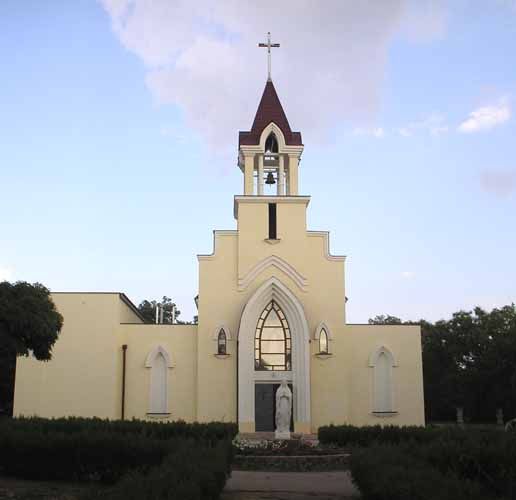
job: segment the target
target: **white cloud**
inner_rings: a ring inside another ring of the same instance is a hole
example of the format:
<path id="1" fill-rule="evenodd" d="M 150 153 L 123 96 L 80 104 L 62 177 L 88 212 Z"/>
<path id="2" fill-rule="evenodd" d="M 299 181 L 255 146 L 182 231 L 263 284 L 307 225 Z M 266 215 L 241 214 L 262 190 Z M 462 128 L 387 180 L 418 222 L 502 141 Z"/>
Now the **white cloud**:
<path id="1" fill-rule="evenodd" d="M 377 138 L 381 138 L 385 137 L 385 131 L 382 127 L 379 127 L 375 128 L 356 128 L 352 131 L 354 135 L 363 136 L 371 136 Z"/>
<path id="2" fill-rule="evenodd" d="M 411 271 L 403 271 L 401 274 L 401 276 L 405 279 L 409 280 L 415 278 L 416 274 L 415 272 Z"/>
<path id="3" fill-rule="evenodd" d="M 0 267 L 0 282 L 5 281 L 12 281 L 14 274 L 14 270 L 10 267 Z"/>
<path id="4" fill-rule="evenodd" d="M 426 42 L 438 38 L 443 38 L 447 29 L 448 21 L 448 12 L 445 6 L 445 0 L 418 0 L 408 3 L 406 11 L 404 16 L 402 30 L 410 40 L 421 42 Z"/>
<path id="5" fill-rule="evenodd" d="M 397 32 L 402 31 L 410 5 L 411 26 L 416 30 L 428 27 L 428 9 L 418 9 L 419 2 L 404 0 L 384 0 L 380 2 L 357 2 L 337 0 L 318 2 L 311 0 L 264 0 L 257 2 L 230 0 L 207 0 L 195 2 L 184 0 L 99 0 L 110 15 L 113 30 L 123 46 L 141 59 L 147 70 L 146 82 L 157 103 L 176 105 L 184 114 L 187 124 L 198 132 L 215 149 L 227 148 L 234 152 L 238 130 L 249 129 L 266 79 L 266 50 L 257 48 L 257 43 L 263 41 L 268 30 L 272 32 L 273 42 L 280 42 L 282 47 L 273 50 L 272 76 L 293 128 L 302 131 L 306 142 L 325 137 L 328 130 L 344 121 L 371 120 L 378 109 L 381 85 L 384 77 L 389 45 Z M 442 34 L 442 23 L 430 24 L 429 37 Z"/>
<path id="6" fill-rule="evenodd" d="M 398 128 L 397 131 L 401 136 L 406 137 L 413 136 L 416 132 L 421 131 L 426 132 L 434 136 L 440 135 L 449 132 L 449 127 L 446 123 L 446 119 L 445 115 L 439 112 L 433 112 L 421 120 L 413 122 L 403 127 Z"/>
<path id="7" fill-rule="evenodd" d="M 487 192 L 501 198 L 510 196 L 512 193 L 516 192 L 516 170 L 486 170 L 481 173 L 480 180 L 481 187 Z"/>
<path id="8" fill-rule="evenodd" d="M 472 133 L 491 129 L 508 121 L 511 116 L 511 109 L 507 99 L 502 97 L 496 104 L 481 107 L 473 111 L 469 115 L 469 117 L 458 126 L 458 131 L 464 133 Z"/>

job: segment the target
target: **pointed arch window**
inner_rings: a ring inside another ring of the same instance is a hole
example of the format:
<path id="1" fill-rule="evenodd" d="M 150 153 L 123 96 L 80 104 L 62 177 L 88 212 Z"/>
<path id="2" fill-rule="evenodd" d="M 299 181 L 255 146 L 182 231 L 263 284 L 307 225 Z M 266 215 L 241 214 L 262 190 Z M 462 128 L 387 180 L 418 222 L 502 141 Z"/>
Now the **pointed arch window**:
<path id="1" fill-rule="evenodd" d="M 219 331 L 217 339 L 217 354 L 220 355 L 226 355 L 227 353 L 227 337 L 225 332 L 223 328 L 222 327 Z"/>
<path id="2" fill-rule="evenodd" d="M 255 336 L 255 370 L 260 371 L 291 371 L 291 338 L 290 329 L 286 318 L 282 310 L 276 302 L 272 300 L 263 311 L 258 321 Z"/>
<path id="3" fill-rule="evenodd" d="M 323 328 L 322 328 L 319 334 L 319 353 L 322 354 L 329 354 L 329 348 L 328 335 L 327 331 Z"/>

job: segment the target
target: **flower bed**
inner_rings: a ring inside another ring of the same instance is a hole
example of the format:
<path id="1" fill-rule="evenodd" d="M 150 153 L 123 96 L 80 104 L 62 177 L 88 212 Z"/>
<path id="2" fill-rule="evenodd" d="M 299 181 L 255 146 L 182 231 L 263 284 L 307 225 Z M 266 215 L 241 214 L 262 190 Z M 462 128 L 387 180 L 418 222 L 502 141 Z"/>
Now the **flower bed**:
<path id="1" fill-rule="evenodd" d="M 323 448 L 313 441 L 304 441 L 299 439 L 283 440 L 269 440 L 235 439 L 233 443 L 235 455 L 234 469 L 245 470 L 288 471 L 315 471 L 338 470 L 347 469 L 349 456 L 344 450 L 335 448 Z"/>
<path id="2" fill-rule="evenodd" d="M 315 455 L 288 455 L 283 456 L 279 455 L 271 455 L 267 456 L 259 455 L 236 455 L 233 464 L 233 469 L 238 470 L 284 471 L 291 472 L 345 470 L 349 468 L 349 454 L 319 454 Z"/>

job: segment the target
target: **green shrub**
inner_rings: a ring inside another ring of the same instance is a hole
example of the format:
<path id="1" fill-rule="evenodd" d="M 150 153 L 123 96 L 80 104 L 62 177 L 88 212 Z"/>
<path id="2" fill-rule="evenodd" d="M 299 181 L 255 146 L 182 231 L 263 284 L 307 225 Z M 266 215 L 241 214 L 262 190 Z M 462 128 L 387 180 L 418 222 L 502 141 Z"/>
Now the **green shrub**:
<path id="1" fill-rule="evenodd" d="M 94 418 L 89 419 L 72 417 L 67 418 L 49 419 L 35 417 L 27 418 L 22 417 L 11 419 L 0 420 L 0 433 L 2 429 L 21 430 L 39 433 L 44 433 L 58 432 L 67 434 L 81 432 L 107 432 L 125 435 L 132 435 L 136 434 L 155 439 L 169 439 L 178 437 L 187 438 L 213 443 L 223 439 L 233 439 L 238 432 L 238 426 L 233 423 L 212 422 L 208 423 L 188 423 L 181 421 L 167 423 L 136 420 L 115 421 L 111 420 Z"/>
<path id="2" fill-rule="evenodd" d="M 27 479 L 52 480 L 99 480 L 105 482 L 114 482 L 128 471 L 140 467 L 150 467 L 159 465 L 174 446 L 174 441 L 166 441 L 146 438 L 137 435 L 129 437 L 105 432 L 89 433 L 83 432 L 68 434 L 54 432 L 45 434 L 18 430 L 9 432 L 0 432 L 0 474 Z"/>
<path id="3" fill-rule="evenodd" d="M 354 481 L 360 490 L 364 498 L 368 500 L 491 500 L 496 496 L 490 496 L 478 483 L 460 478 L 452 474 L 445 475 L 424 461 L 415 458 L 402 447 L 388 446 L 374 446 L 369 448 L 359 449 L 352 454 L 350 466 Z"/>
<path id="4" fill-rule="evenodd" d="M 137 421 L 115 421 L 73 418 L 61 419 L 22 418 L 0 421 L 0 474 L 25 479 L 83 481 L 94 481 L 86 498 L 113 500 L 129 499 L 214 500 L 219 497 L 229 473 L 232 459 L 232 440 L 237 431 L 236 425 L 223 423 L 189 424 L 184 422 L 160 423 Z M 98 486 L 99 481 L 113 485 L 107 488 Z"/>
<path id="5" fill-rule="evenodd" d="M 94 491 L 86 495 L 84 500 L 214 500 L 218 499 L 223 489 L 230 470 L 231 456 L 231 443 L 227 441 L 221 441 L 214 447 L 210 447 L 184 442 L 170 453 L 160 466 L 153 468 L 146 472 L 138 471 L 131 472 L 124 477 L 114 486 L 106 490 Z"/>
<path id="6" fill-rule="evenodd" d="M 420 459 L 424 460 L 443 473 L 451 472 L 461 478 L 476 481 L 495 494 L 502 495 L 508 498 L 516 498 L 516 436 L 512 434 L 499 433 L 489 440 L 480 440 L 474 435 L 470 435 L 460 442 L 444 439 L 440 439 L 423 447 L 412 449 L 412 454 Z"/>
<path id="7" fill-rule="evenodd" d="M 340 446 L 368 446 L 374 443 L 383 444 L 398 444 L 409 441 L 420 444 L 429 443 L 442 438 L 457 441 L 462 441 L 473 435 L 482 443 L 505 434 L 497 430 L 486 429 L 464 430 L 458 427 L 433 427 L 411 426 L 369 426 L 357 427 L 349 425 L 343 425 L 337 426 L 331 425 L 318 428 L 318 438 L 322 444 L 332 444 Z"/>

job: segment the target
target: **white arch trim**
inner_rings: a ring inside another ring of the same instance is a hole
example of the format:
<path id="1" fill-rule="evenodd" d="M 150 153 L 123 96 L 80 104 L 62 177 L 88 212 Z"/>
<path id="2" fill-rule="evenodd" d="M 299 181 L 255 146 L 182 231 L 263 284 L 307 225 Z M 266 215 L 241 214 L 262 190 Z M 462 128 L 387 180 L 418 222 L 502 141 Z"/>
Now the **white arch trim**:
<path id="1" fill-rule="evenodd" d="M 269 380 L 271 375 L 276 374 L 278 378 L 285 378 L 292 380 L 294 392 L 294 421 L 306 427 L 310 426 L 310 351 L 309 347 L 310 337 L 308 326 L 302 304 L 296 296 L 277 277 L 272 277 L 267 280 L 255 291 L 246 304 L 242 313 L 238 335 L 238 419 L 240 424 L 254 424 L 255 418 L 254 383 L 259 380 Z M 275 301 L 282 310 L 286 317 L 291 331 L 292 345 L 292 372 L 268 372 L 254 371 L 254 352 L 255 333 L 257 322 L 260 315 L 271 300 Z"/>
<path id="2" fill-rule="evenodd" d="M 245 290 L 258 276 L 262 272 L 269 267 L 272 266 L 286 274 L 302 291 L 307 291 L 308 284 L 308 280 L 303 276 L 290 264 L 281 258 L 275 255 L 272 255 L 259 262 L 248 271 L 244 277 L 238 279 L 238 287 L 239 291 Z"/>
<path id="3" fill-rule="evenodd" d="M 325 322 L 323 320 L 318 326 L 315 331 L 314 338 L 314 339 L 318 341 L 319 340 L 321 331 L 324 329 L 326 332 L 329 340 L 333 340 L 333 336 L 330 329 L 329 328 Z"/>
<path id="4" fill-rule="evenodd" d="M 376 348 L 371 354 L 369 358 L 369 367 L 373 367 L 376 366 L 378 359 L 381 354 L 385 354 L 388 358 L 392 367 L 397 367 L 398 365 L 396 360 L 390 349 L 383 345 Z"/>
<path id="5" fill-rule="evenodd" d="M 221 324 L 214 330 L 212 336 L 212 340 L 217 341 L 218 341 L 218 336 L 221 329 L 223 329 L 226 335 L 226 340 L 232 340 L 232 337 L 230 329 L 224 324 Z"/>
<path id="6" fill-rule="evenodd" d="M 282 152 L 285 148 L 286 144 L 285 140 L 284 135 L 280 127 L 273 122 L 270 122 L 263 130 L 260 136 L 260 140 L 259 144 L 261 149 L 264 151 L 265 149 L 265 144 L 266 140 L 271 133 L 274 133 L 277 139 L 279 152 Z"/>
<path id="7" fill-rule="evenodd" d="M 175 364 L 172 359 L 169 353 L 160 345 L 159 345 L 152 349 L 149 353 L 146 358 L 145 365 L 146 368 L 152 368 L 154 359 L 160 354 L 165 358 L 166 364 L 168 368 L 173 368 Z"/>

